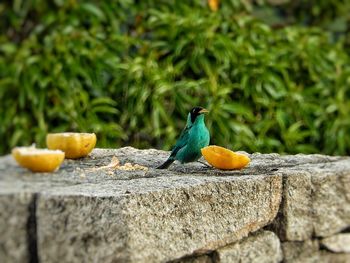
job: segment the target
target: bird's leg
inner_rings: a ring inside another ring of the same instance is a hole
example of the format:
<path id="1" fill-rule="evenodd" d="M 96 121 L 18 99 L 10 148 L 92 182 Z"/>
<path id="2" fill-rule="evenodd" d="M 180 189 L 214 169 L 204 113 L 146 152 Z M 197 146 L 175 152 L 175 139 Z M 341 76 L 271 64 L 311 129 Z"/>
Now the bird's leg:
<path id="1" fill-rule="evenodd" d="M 211 168 L 211 166 L 204 162 L 198 160 L 196 161 L 204 165 L 208 168 Z"/>

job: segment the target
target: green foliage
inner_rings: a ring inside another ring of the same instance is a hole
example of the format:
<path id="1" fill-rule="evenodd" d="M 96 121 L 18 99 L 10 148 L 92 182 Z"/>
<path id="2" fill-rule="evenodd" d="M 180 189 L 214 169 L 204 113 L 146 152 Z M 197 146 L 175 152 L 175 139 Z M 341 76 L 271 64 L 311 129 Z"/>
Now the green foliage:
<path id="1" fill-rule="evenodd" d="M 212 137 L 212 143 L 237 150 L 290 153 L 305 153 L 350 154 L 350 58 L 345 47 L 345 37 L 333 42 L 332 34 L 318 27 L 286 26 L 278 29 L 257 20 L 250 13 L 255 7 L 247 1 L 234 0 L 223 1 L 218 12 L 211 12 L 204 1 L 77 1 L 9 0 L 0 4 L 0 16 L 5 17 L 0 24 L 0 131 L 0 153 L 5 153 L 16 145 L 28 145 L 34 141 L 44 147 L 46 132 L 71 131 L 97 132 L 99 147 L 114 147 L 129 145 L 169 149 L 184 125 L 187 113 L 193 105 L 206 106 L 210 111 L 207 121 Z M 302 17 L 296 12 L 294 17 Z"/>

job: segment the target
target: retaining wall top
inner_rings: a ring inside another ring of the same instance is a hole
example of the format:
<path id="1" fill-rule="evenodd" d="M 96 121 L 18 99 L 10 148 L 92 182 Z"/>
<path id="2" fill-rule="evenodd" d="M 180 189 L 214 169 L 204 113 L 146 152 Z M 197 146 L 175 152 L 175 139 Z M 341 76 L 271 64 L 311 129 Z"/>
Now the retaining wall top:
<path id="1" fill-rule="evenodd" d="M 282 241 L 301 241 L 310 239 L 314 235 L 325 238 L 350 226 L 350 158 L 318 155 L 305 155 L 283 156 L 276 154 L 250 154 L 252 161 L 248 168 L 238 171 L 222 171 L 206 167 L 199 163 L 192 163 L 184 166 L 175 164 L 167 170 L 158 170 L 154 168 L 165 160 L 169 153 L 155 150 L 139 150 L 129 147 L 116 150 L 95 149 L 89 157 L 77 160 L 65 160 L 59 171 L 51 174 L 35 174 L 18 167 L 10 156 L 0 157 L 0 233 L 0 257 L 9 262 L 13 261 L 70 262 L 94 261 L 109 262 L 164 262 L 178 259 L 188 255 L 209 253 L 237 241 L 262 228 L 273 230 Z M 109 164 L 114 155 L 123 163 L 129 162 L 147 166 L 148 170 L 125 171 L 98 168 Z"/>

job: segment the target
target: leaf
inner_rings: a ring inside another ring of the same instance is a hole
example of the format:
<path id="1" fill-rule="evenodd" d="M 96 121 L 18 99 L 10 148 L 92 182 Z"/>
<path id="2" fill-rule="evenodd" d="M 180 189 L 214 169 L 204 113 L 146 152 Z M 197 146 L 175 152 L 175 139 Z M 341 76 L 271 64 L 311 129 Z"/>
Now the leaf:
<path id="1" fill-rule="evenodd" d="M 86 11 L 92 15 L 93 15 L 100 19 L 101 21 L 105 21 L 106 19 L 105 15 L 101 10 L 100 8 L 99 8 L 95 5 L 91 3 L 81 3 L 80 5 L 82 9 Z"/>

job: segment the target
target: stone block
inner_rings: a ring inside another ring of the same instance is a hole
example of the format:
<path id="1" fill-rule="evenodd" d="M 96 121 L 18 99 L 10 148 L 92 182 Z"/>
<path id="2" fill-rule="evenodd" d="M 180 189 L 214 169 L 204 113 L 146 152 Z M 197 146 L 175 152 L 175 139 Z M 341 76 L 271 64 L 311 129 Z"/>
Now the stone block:
<path id="1" fill-rule="evenodd" d="M 323 238 L 320 242 L 322 246 L 333 252 L 340 253 L 350 253 L 350 233 L 342 233 L 340 234 L 336 234 L 336 235 L 325 238 Z"/>
<path id="2" fill-rule="evenodd" d="M 301 241 L 310 239 L 314 234 L 318 237 L 326 237 L 337 233 L 350 226 L 350 163 L 348 159 L 339 159 L 323 163 L 304 164 L 294 167 L 285 167 L 279 170 L 283 175 L 283 186 L 281 207 L 276 218 L 271 227 L 279 236 L 284 241 Z"/>
<path id="3" fill-rule="evenodd" d="M 9 263 L 14 262 L 31 262 L 31 259 L 35 259 L 37 255 L 36 250 L 36 246 L 35 219 L 35 210 L 34 195 L 27 193 L 12 193 L 0 194 L 0 261 Z"/>
<path id="4" fill-rule="evenodd" d="M 288 263 L 314 263 L 318 262 L 320 258 L 319 249 L 319 245 L 317 240 L 308 240 L 304 241 L 299 241 L 283 242 L 282 244 L 282 248 L 284 257 L 283 262 Z"/>
<path id="5" fill-rule="evenodd" d="M 266 225 L 272 221 L 276 214 L 279 206 L 281 189 L 281 176 L 257 176 L 244 178 L 188 177 L 175 176 L 141 179 L 128 182 L 115 182 L 118 184 L 101 184 L 94 187 L 96 193 L 87 192 L 79 186 L 53 193 L 45 192 L 40 195 L 37 208 L 38 222 L 38 244 L 40 259 L 44 262 L 56 262 L 63 261 L 68 262 L 89 261 L 96 259 L 106 262 L 120 261 L 125 262 L 159 262 L 167 260 L 171 260 L 195 253 L 203 253 L 231 243 Z M 130 191 L 126 194 L 121 194 L 116 191 L 111 195 L 114 187 L 125 189 L 142 189 L 143 185 L 143 191 Z"/>
<path id="6" fill-rule="evenodd" d="M 282 261 L 283 258 L 282 253 L 280 241 L 276 235 L 272 232 L 268 231 L 261 231 L 256 233 L 233 244 L 217 250 L 218 258 L 219 263 L 229 263 L 233 262 L 250 263 L 276 263 Z"/>
<path id="7" fill-rule="evenodd" d="M 350 226 L 350 161 L 342 161 L 334 163 L 333 167 L 321 167 L 316 171 L 314 173 L 312 177 L 312 197 L 313 226 L 316 237 L 326 237 L 337 233 Z"/>

